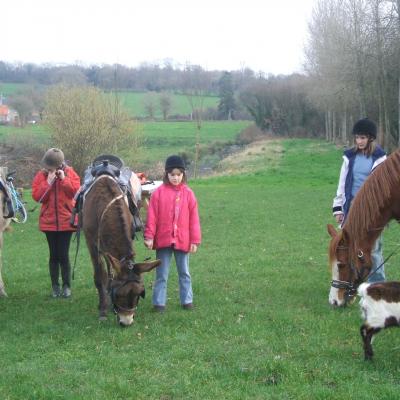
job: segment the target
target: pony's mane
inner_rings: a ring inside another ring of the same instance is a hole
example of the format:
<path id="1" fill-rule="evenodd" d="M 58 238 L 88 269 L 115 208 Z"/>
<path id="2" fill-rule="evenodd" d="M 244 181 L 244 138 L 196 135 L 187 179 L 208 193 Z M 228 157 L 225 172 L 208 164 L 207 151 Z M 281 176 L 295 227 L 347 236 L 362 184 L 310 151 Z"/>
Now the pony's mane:
<path id="1" fill-rule="evenodd" d="M 393 189 L 398 190 L 400 182 L 400 149 L 398 149 L 387 158 L 384 162 L 377 166 L 364 183 L 353 200 L 343 228 L 349 233 L 349 237 L 354 239 L 351 244 L 352 251 L 356 251 L 357 243 L 357 239 L 360 239 L 360 232 L 367 234 L 371 230 L 383 230 L 382 222 L 379 219 L 382 209 L 386 208 L 390 202 Z M 388 221 L 384 221 L 384 224 Z"/>
<path id="2" fill-rule="evenodd" d="M 126 209 L 128 208 L 123 198 L 122 201 L 118 201 L 113 204 L 113 209 L 116 214 L 118 219 L 118 223 L 120 227 L 119 231 L 123 233 L 123 237 L 127 240 L 126 241 L 125 245 L 131 249 L 131 225 L 125 216 L 130 215 L 130 211 Z M 104 191 L 108 194 L 110 199 L 114 198 L 121 194 L 121 191 L 117 182 L 113 178 L 109 177 L 105 177 L 98 180 L 96 183 L 103 188 Z"/>

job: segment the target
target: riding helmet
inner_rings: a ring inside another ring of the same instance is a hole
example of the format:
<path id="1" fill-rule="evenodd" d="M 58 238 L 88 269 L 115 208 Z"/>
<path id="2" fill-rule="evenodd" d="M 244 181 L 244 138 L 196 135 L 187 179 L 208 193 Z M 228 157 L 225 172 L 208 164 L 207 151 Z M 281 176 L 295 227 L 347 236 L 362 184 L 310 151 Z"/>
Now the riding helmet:
<path id="1" fill-rule="evenodd" d="M 185 165 L 184 161 L 180 156 L 176 155 L 172 155 L 167 158 L 165 165 L 165 170 L 168 171 L 173 169 L 176 168 L 180 169 L 185 170 Z"/>
<path id="2" fill-rule="evenodd" d="M 365 118 L 358 120 L 354 125 L 352 131 L 352 135 L 368 135 L 374 139 L 376 139 L 377 135 L 377 127 L 375 123 L 371 120 L 367 118 Z"/>
<path id="3" fill-rule="evenodd" d="M 57 168 L 61 167 L 64 161 L 64 154 L 61 149 L 55 148 L 49 148 L 51 149 L 47 150 L 43 157 L 41 161 L 41 165 L 45 168 L 50 169 Z"/>

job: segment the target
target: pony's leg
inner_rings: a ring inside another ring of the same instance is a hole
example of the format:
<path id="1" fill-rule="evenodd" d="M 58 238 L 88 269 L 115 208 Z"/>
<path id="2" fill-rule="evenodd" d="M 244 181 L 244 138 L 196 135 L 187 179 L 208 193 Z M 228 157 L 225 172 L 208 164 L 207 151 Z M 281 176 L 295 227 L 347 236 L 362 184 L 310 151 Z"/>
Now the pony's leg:
<path id="1" fill-rule="evenodd" d="M 96 248 L 90 248 L 90 254 L 92 261 L 94 269 L 94 283 L 97 289 L 99 298 L 99 307 L 98 305 L 99 313 L 99 320 L 106 320 L 107 314 L 108 305 L 107 282 L 108 277 L 107 272 L 104 267 L 104 264 Z"/>
<path id="2" fill-rule="evenodd" d="M 0 248 L 0 297 L 7 297 L 7 294 L 5 290 L 4 283 L 3 281 L 1 272 L 2 268 L 2 253 Z"/>
<path id="3" fill-rule="evenodd" d="M 362 337 L 363 341 L 363 345 L 364 351 L 365 360 L 372 360 L 373 354 L 372 343 L 372 339 L 374 335 L 378 333 L 381 329 L 382 328 L 374 328 L 370 327 L 366 324 L 363 324 L 360 329 L 360 333 Z"/>
<path id="4" fill-rule="evenodd" d="M 4 284 L 2 276 L 2 252 L 3 238 L 3 234 L 1 231 L 0 236 L 0 297 L 7 297 L 7 293 L 6 293 Z"/>

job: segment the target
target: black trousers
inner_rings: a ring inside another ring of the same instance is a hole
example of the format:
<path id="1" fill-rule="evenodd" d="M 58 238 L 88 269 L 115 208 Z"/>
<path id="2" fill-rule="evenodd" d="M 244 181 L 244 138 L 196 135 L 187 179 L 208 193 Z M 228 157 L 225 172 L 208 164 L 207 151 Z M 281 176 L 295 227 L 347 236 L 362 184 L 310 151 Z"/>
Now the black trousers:
<path id="1" fill-rule="evenodd" d="M 72 233 L 72 231 L 47 231 L 45 232 L 49 248 L 50 255 L 49 260 L 49 270 L 52 286 L 59 286 L 59 273 L 61 269 L 61 274 L 63 286 L 71 287 L 71 268 L 69 258 L 69 250 Z"/>

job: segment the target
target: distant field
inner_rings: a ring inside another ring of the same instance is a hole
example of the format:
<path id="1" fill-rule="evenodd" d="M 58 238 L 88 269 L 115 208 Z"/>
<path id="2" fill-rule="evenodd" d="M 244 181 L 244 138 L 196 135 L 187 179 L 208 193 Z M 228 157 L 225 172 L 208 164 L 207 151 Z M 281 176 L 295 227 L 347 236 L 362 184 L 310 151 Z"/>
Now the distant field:
<path id="1" fill-rule="evenodd" d="M 144 107 L 144 102 L 148 93 L 128 92 L 119 92 L 118 95 L 120 98 L 122 103 L 131 115 L 137 117 L 147 117 Z M 168 115 L 189 115 L 192 111 L 186 95 L 177 94 L 170 94 L 171 102 L 171 109 Z M 219 97 L 205 96 L 203 102 L 203 109 L 218 107 Z M 159 106 L 160 93 L 153 93 L 154 99 L 154 104 L 156 109 L 155 114 L 155 118 L 162 118 L 162 113 Z"/>
<path id="2" fill-rule="evenodd" d="M 117 93 L 117 95 L 130 115 L 137 118 L 143 118 L 147 116 L 144 107 L 144 102 L 149 93 L 143 92 L 135 92 L 123 91 Z M 171 103 L 171 109 L 169 113 L 171 116 L 175 115 L 186 116 L 190 114 L 192 111 L 186 95 L 180 94 L 176 94 L 170 93 Z M 14 83 L 0 83 L 0 94 L 7 96 L 17 93 L 26 91 L 34 87 L 32 86 L 34 85 Z M 205 96 L 203 100 L 203 109 L 218 107 L 219 98 L 215 96 Z M 162 118 L 162 113 L 159 106 L 160 93 L 152 93 L 155 109 L 155 118 L 160 119 Z M 109 97 L 114 94 L 108 93 Z"/>
<path id="3" fill-rule="evenodd" d="M 138 124 L 138 128 L 141 132 L 143 144 L 136 156 L 132 157 L 131 149 L 126 149 L 120 153 L 122 158 L 135 160 L 133 167 L 142 170 L 147 170 L 152 168 L 158 161 L 162 161 L 169 155 L 175 153 L 187 153 L 191 159 L 194 153 L 195 147 L 196 126 L 195 122 L 185 121 L 183 122 L 142 122 Z M 200 142 L 201 146 L 209 146 L 216 142 L 233 142 L 240 131 L 252 123 L 249 121 L 204 121 L 200 133 Z M 0 126 L 0 141 L 13 142 L 22 138 L 29 138 L 29 142 L 34 141 L 51 144 L 50 139 L 50 132 L 44 125 L 28 125 L 24 128 L 19 128 L 11 126 Z"/>
<path id="4" fill-rule="evenodd" d="M 0 93 L 4 96 L 8 96 L 17 93 L 25 91 L 34 86 L 29 84 L 15 83 L 4 83 L 0 82 Z"/>

